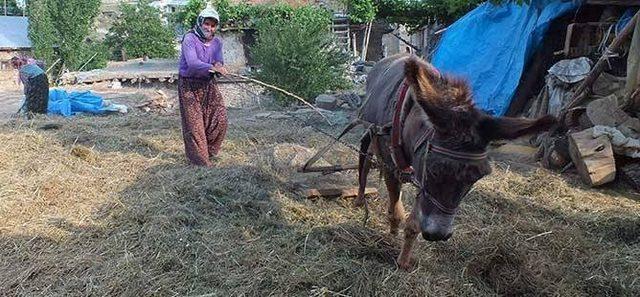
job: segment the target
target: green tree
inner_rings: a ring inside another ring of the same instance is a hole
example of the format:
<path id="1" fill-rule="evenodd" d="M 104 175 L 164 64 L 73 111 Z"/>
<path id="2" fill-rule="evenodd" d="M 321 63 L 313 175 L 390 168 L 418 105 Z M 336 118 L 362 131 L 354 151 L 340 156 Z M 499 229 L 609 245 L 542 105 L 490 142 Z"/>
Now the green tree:
<path id="1" fill-rule="evenodd" d="M 209 0 L 220 14 L 220 27 L 232 26 L 235 27 L 252 27 L 262 18 L 275 16 L 286 17 L 290 17 L 293 12 L 294 8 L 286 3 L 270 4 L 248 4 L 243 2 L 235 4 L 230 2 L 230 0 Z M 190 0 L 187 5 L 175 14 L 173 18 L 174 23 L 178 24 L 188 29 L 193 27 L 201 10 L 205 8 L 207 1 L 203 0 Z"/>
<path id="2" fill-rule="evenodd" d="M 261 19 L 257 24 L 258 37 L 256 44 L 252 49 L 256 62 L 262 66 L 257 78 L 284 88 L 306 98 L 312 98 L 328 90 L 346 87 L 347 83 L 345 76 L 347 56 L 334 46 L 333 37 L 329 30 L 331 19 L 326 10 L 310 7 L 303 7 L 293 10 L 291 17 L 274 16 Z M 290 98 L 276 96 L 280 102 L 289 103 Z"/>
<path id="3" fill-rule="evenodd" d="M 18 4 L 16 0 L 8 0 L 5 2 L 0 2 L 0 5 L 3 5 L 1 14 L 4 15 L 17 16 L 21 16 L 23 13 L 23 8 L 19 5 Z"/>
<path id="4" fill-rule="evenodd" d="M 435 21 L 446 24 L 451 23 L 482 3 L 486 2 L 486 0 L 432 0 L 426 1 L 404 0 L 374 0 L 378 9 L 377 17 L 386 19 L 392 23 L 397 23 L 406 25 L 410 29 L 416 29 Z M 491 2 L 497 4 L 513 2 L 520 4 L 530 2 L 530 0 L 488 0 Z"/>
<path id="5" fill-rule="evenodd" d="M 348 11 L 349 13 L 349 18 L 352 23 L 362 24 L 363 23 L 367 23 L 374 20 L 378 11 L 378 8 L 374 0 L 347 0 Z"/>
<path id="6" fill-rule="evenodd" d="M 30 19 L 29 26 L 29 37 L 32 42 L 36 56 L 50 63 L 59 58 L 64 66 L 71 70 L 77 70 L 83 66 L 87 69 L 99 67 L 105 64 L 105 55 L 93 51 L 103 48 L 96 43 L 92 43 L 87 40 L 95 18 L 99 12 L 100 0 L 31 0 L 28 4 L 28 10 Z M 86 62 L 92 57 L 90 64 Z"/>
<path id="7" fill-rule="evenodd" d="M 115 56 L 124 50 L 128 58 L 139 58 L 145 55 L 154 58 L 170 58 L 176 55 L 174 31 L 169 27 L 163 24 L 161 17 L 161 12 L 157 9 L 149 6 L 149 0 L 142 0 L 134 5 L 122 3 L 120 9 L 122 14 L 119 18 L 109 30 L 105 41 Z"/>
<path id="8" fill-rule="evenodd" d="M 175 14 L 174 19 L 174 23 L 181 25 L 186 28 L 192 28 L 195 24 L 198 14 L 205 8 L 206 4 L 206 0 L 190 0 L 187 4 Z"/>

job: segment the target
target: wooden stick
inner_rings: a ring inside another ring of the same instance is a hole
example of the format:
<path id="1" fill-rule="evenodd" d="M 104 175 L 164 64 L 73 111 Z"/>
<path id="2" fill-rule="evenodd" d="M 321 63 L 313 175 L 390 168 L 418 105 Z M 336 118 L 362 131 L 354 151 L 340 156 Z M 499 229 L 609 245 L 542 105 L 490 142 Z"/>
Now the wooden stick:
<path id="1" fill-rule="evenodd" d="M 321 197 L 339 197 L 343 198 L 352 197 L 356 197 L 358 194 L 358 187 L 342 189 L 339 188 L 319 189 L 310 189 L 306 191 L 306 197 L 309 199 L 313 199 Z M 378 194 L 378 190 L 375 188 L 365 188 L 365 195 L 373 195 Z"/>
<path id="2" fill-rule="evenodd" d="M 361 59 L 362 61 L 366 61 L 366 57 L 368 50 L 369 41 L 372 27 L 372 22 L 370 21 L 365 31 L 365 37 L 363 40 L 363 47 Z"/>
<path id="3" fill-rule="evenodd" d="M 544 232 L 530 237 L 526 239 L 525 240 L 525 241 L 529 241 L 536 238 L 543 236 L 548 235 L 553 233 L 553 231 L 546 231 L 548 232 Z"/>
<path id="4" fill-rule="evenodd" d="M 333 125 L 333 123 L 317 108 L 299 96 L 296 95 L 276 86 L 268 84 L 258 80 L 248 77 L 241 75 L 229 73 L 226 75 L 236 77 L 251 81 L 258 84 L 281 92 L 302 102 L 313 109 L 315 111 L 319 114 L 331 125 Z"/>
<path id="5" fill-rule="evenodd" d="M 326 174 L 333 173 L 341 171 L 352 170 L 357 169 L 360 167 L 357 165 L 334 165 L 330 166 L 322 166 L 305 168 L 301 168 L 299 171 L 303 173 L 320 172 Z"/>
<path id="6" fill-rule="evenodd" d="M 627 111 L 631 111 L 640 107 L 640 88 L 637 88 L 629 97 L 626 102 L 626 104 L 623 108 L 623 110 Z"/>
<path id="7" fill-rule="evenodd" d="M 45 74 L 48 74 L 51 69 L 60 61 L 61 61 L 61 58 L 58 58 L 45 72 Z"/>
<path id="8" fill-rule="evenodd" d="M 330 143 L 323 148 L 307 161 L 301 169 L 300 172 L 309 172 L 308 169 L 316 162 L 332 147 L 338 142 L 341 137 L 342 137 L 351 130 L 362 123 L 361 121 L 354 121 L 345 127 L 345 128 L 337 138 L 332 139 Z"/>
<path id="9" fill-rule="evenodd" d="M 95 53 L 92 57 L 83 64 L 78 71 L 79 72 L 83 70 L 86 65 L 90 62 L 96 57 L 98 53 Z"/>
<path id="10" fill-rule="evenodd" d="M 582 82 L 575 92 L 571 102 L 564 108 L 563 119 L 566 111 L 582 103 L 588 96 L 588 90 L 604 70 L 604 69 L 607 64 L 608 53 L 615 53 L 622 44 L 629 37 L 630 37 L 634 30 L 635 24 L 640 16 L 640 11 L 634 15 L 634 16 L 621 32 L 613 41 L 606 50 L 605 54 L 603 54 L 586 78 Z"/>

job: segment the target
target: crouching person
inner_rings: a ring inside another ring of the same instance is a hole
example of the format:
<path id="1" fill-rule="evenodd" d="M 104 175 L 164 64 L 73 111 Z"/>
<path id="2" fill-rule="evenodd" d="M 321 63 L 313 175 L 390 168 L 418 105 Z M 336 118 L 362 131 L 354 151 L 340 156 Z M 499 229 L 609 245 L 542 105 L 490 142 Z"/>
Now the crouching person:
<path id="1" fill-rule="evenodd" d="M 19 77 L 24 87 L 25 101 L 23 108 L 26 108 L 27 113 L 47 114 L 49 87 L 48 79 L 43 69 L 35 63 L 29 63 L 25 58 L 13 57 L 11 60 L 12 66 L 19 71 Z"/>

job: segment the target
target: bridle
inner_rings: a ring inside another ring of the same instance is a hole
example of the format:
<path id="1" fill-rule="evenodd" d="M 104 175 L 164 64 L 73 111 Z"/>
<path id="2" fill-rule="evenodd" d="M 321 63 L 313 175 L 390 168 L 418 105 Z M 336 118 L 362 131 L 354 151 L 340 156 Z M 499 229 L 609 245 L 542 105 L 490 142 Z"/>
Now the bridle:
<path id="1" fill-rule="evenodd" d="M 435 199 L 432 195 L 428 193 L 426 186 L 421 182 L 417 180 L 414 169 L 406 160 L 405 152 L 402 137 L 403 124 L 408 112 L 406 106 L 410 100 L 408 100 L 410 87 L 406 80 L 403 80 L 398 91 L 398 98 L 394 112 L 391 130 L 391 155 L 398 171 L 398 177 L 410 176 L 410 180 L 433 205 L 442 212 L 449 215 L 454 215 L 457 209 L 447 207 Z M 477 162 L 486 160 L 489 154 L 485 149 L 481 152 L 469 152 L 451 149 L 434 143 L 435 129 L 429 126 L 417 140 L 414 153 L 421 149 L 425 149 L 422 154 L 423 166 L 422 170 L 423 180 L 426 176 L 427 156 L 431 153 L 437 154 L 463 162 Z M 463 196 L 468 194 L 464 192 Z"/>

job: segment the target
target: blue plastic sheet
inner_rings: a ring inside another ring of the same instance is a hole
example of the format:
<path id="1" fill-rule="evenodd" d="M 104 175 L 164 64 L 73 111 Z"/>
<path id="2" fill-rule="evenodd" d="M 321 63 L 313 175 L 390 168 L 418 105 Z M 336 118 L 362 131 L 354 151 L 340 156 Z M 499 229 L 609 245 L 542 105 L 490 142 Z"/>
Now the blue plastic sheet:
<path id="1" fill-rule="evenodd" d="M 103 99 L 89 91 L 79 92 L 68 92 L 64 90 L 56 89 L 50 89 L 49 93 L 48 114 L 53 115 L 61 115 L 67 117 L 80 113 L 102 114 L 107 111 L 103 108 Z"/>
<path id="2" fill-rule="evenodd" d="M 542 41 L 551 21 L 569 12 L 575 11 L 580 5 L 580 1 L 570 0 L 532 0 L 530 5 L 504 4 L 499 6 L 486 2 L 467 14 L 448 28 L 433 56 L 432 63 L 441 71 L 463 77 L 471 84 L 476 105 L 490 114 L 503 115 L 507 110 L 518 85 L 526 64 Z"/>
<path id="3" fill-rule="evenodd" d="M 637 8 L 628 8 L 616 24 L 616 37 L 631 20 L 638 10 Z"/>

